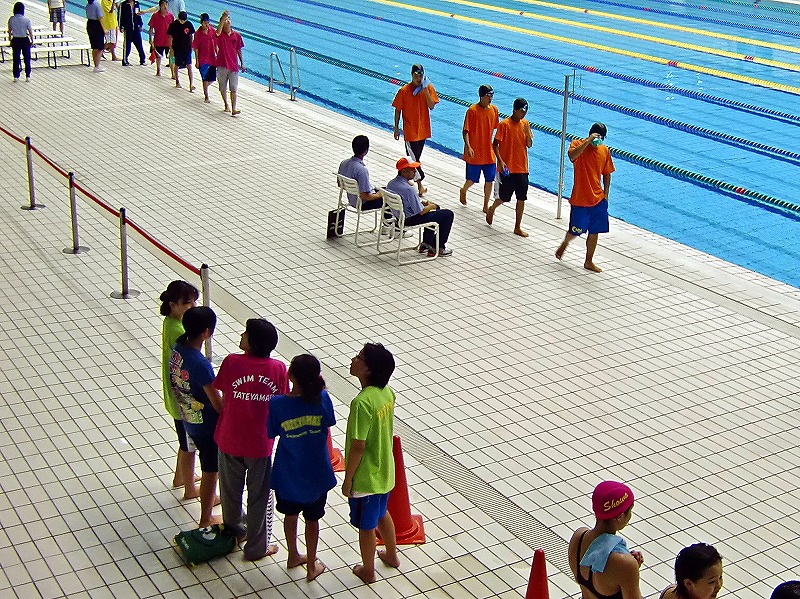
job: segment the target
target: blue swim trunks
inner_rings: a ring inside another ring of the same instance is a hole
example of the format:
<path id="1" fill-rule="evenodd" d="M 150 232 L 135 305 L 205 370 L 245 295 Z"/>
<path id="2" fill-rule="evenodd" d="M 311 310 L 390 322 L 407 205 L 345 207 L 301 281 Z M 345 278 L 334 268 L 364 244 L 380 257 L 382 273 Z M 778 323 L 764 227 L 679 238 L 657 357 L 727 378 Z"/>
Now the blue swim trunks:
<path id="1" fill-rule="evenodd" d="M 590 207 L 572 206 L 570 213 L 569 233 L 574 236 L 579 236 L 585 232 L 592 234 L 605 233 L 609 232 L 608 205 L 608 201 L 604 199 L 596 205 Z"/>
<path id="2" fill-rule="evenodd" d="M 384 494 L 376 494 L 358 498 L 349 498 L 351 524 L 361 530 L 371 530 L 377 528 L 378 522 L 386 513 L 388 504 L 389 493 Z"/>
<path id="3" fill-rule="evenodd" d="M 496 163 L 482 165 L 478 165 L 467 163 L 466 166 L 466 179 L 471 181 L 474 183 L 479 183 L 481 173 L 483 173 L 485 183 L 493 183 L 496 176 Z"/>

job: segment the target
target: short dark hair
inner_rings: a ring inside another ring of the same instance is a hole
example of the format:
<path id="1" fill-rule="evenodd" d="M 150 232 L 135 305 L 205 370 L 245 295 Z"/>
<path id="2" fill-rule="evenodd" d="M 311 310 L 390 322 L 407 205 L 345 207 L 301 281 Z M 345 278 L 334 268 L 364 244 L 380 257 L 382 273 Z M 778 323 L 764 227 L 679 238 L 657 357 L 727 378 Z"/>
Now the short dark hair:
<path id="1" fill-rule="evenodd" d="M 257 357 L 268 357 L 277 345 L 278 339 L 278 333 L 274 325 L 265 319 L 261 318 L 253 318 L 246 321 L 246 330 L 251 354 Z"/>
<path id="2" fill-rule="evenodd" d="M 392 354 L 381 343 L 366 343 L 363 348 L 362 353 L 365 364 L 369 371 L 368 381 L 369 385 L 381 388 L 386 387 L 395 368 L 395 362 Z"/>
<path id="3" fill-rule="evenodd" d="M 369 149 L 369 140 L 367 136 L 363 135 L 357 135 L 352 141 L 352 148 L 354 156 L 360 156 L 366 153 Z"/>
<path id="4" fill-rule="evenodd" d="M 299 388 L 301 398 L 308 403 L 317 404 L 321 403 L 321 395 L 322 391 L 325 387 L 325 382 L 321 374 L 321 366 L 319 360 L 311 354 L 301 354 L 293 358 L 288 369 L 288 375 Z"/>
<path id="5" fill-rule="evenodd" d="M 707 569 L 721 562 L 722 558 L 718 551 L 711 545 L 704 543 L 697 543 L 684 548 L 678 553 L 675 562 L 676 592 L 680 597 L 690 597 L 689 593 L 684 584 L 684 580 L 698 581 L 703 575 Z"/>
<path id="6" fill-rule="evenodd" d="M 13 7 L 13 14 L 15 15 L 19 14 L 20 15 L 24 14 L 25 8 L 23 3 L 21 2 L 16 2 Z"/>
<path id="7" fill-rule="evenodd" d="M 161 316 L 168 316 L 171 312 L 170 303 L 180 303 L 192 301 L 196 301 L 199 297 L 199 291 L 194 285 L 182 280 L 177 280 L 171 282 L 165 291 L 159 296 L 162 303 L 160 309 Z"/>
<path id="8" fill-rule="evenodd" d="M 770 599 L 800 599 L 800 580 L 793 580 L 791 581 L 787 581 L 780 584 L 774 589 Z"/>
<path id="9" fill-rule="evenodd" d="M 216 314 L 210 307 L 202 306 L 190 308 L 184 315 L 182 320 L 185 333 L 178 338 L 177 343 L 184 345 L 188 342 L 198 338 L 204 332 L 209 329 L 213 332 L 215 328 L 217 320 Z"/>
<path id="10" fill-rule="evenodd" d="M 599 134 L 603 138 L 605 138 L 607 134 L 607 129 L 605 125 L 601 122 L 595 122 L 591 127 L 589 131 L 589 135 L 595 133 Z"/>

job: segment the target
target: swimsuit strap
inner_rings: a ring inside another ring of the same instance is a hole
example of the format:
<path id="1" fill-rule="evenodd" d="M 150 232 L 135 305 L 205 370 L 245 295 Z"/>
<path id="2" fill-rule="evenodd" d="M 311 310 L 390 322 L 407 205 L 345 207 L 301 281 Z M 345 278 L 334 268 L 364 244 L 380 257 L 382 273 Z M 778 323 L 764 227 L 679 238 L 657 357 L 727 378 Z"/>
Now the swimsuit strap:
<path id="1" fill-rule="evenodd" d="M 590 567 L 588 579 L 583 577 L 580 571 L 581 548 L 585 535 L 590 530 L 586 529 L 582 534 L 579 540 L 576 553 L 576 579 L 579 585 L 585 587 L 595 595 L 599 599 L 624 599 L 621 590 L 612 595 L 605 595 L 598 592 L 595 588 L 593 582 L 593 573 L 591 567 Z"/>

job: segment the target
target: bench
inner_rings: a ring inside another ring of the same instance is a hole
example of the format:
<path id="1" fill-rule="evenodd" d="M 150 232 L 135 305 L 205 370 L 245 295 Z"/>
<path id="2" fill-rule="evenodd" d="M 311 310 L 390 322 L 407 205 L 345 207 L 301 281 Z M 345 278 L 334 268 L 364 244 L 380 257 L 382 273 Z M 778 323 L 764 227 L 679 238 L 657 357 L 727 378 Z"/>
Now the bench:
<path id="1" fill-rule="evenodd" d="M 44 38 L 34 38 L 35 45 L 30 49 L 32 53 L 41 46 L 47 47 L 62 46 L 68 45 L 76 41 L 76 39 L 71 37 L 55 37 L 51 36 Z M 4 63 L 6 59 L 5 56 L 6 51 L 10 49 L 11 45 L 9 39 L 0 40 L 0 63 Z M 79 46 L 71 46 L 69 47 L 79 48 Z M 65 55 L 63 51 L 61 55 Z"/>
<path id="2" fill-rule="evenodd" d="M 39 55 L 46 54 L 47 57 L 48 67 L 54 68 L 58 68 L 58 59 L 59 55 L 65 58 L 70 58 L 70 51 L 76 51 L 80 52 L 80 65 L 91 66 L 91 46 L 88 44 L 63 44 L 61 45 L 35 46 L 31 48 L 31 52 L 32 58 L 38 58 Z M 84 62 L 84 56 L 86 57 Z"/>

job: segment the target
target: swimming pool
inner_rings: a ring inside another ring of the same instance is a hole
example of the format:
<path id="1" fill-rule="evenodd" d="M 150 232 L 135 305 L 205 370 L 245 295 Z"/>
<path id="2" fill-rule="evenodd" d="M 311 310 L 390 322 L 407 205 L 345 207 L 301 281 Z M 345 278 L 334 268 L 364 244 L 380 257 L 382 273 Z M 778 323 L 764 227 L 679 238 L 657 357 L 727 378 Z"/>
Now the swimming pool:
<path id="1" fill-rule="evenodd" d="M 462 151 L 461 128 L 465 107 L 476 101 L 479 84 L 491 83 L 500 112 L 509 114 L 514 97 L 525 96 L 536 136 L 530 162 L 532 184 L 555 193 L 558 182 L 563 77 L 574 73 L 567 131 L 583 137 L 594 120 L 604 121 L 610 130 L 606 142 L 616 153 L 610 208 L 613 216 L 800 288 L 800 195 L 794 182 L 800 174 L 800 153 L 793 141 L 800 129 L 797 106 L 800 98 L 800 9 L 780 4 L 703 0 L 703 4 L 642 0 L 574 0 L 559 4 L 529 0 L 415 0 L 403 3 L 390 0 L 204 0 L 190 4 L 194 17 L 206 10 L 214 20 L 224 7 L 231 10 L 235 28 L 243 34 L 250 76 L 263 79 L 269 71 L 268 54 L 277 50 L 286 63 L 286 47 L 299 49 L 303 89 L 299 95 L 390 130 L 394 116 L 390 105 L 399 84 L 408 80 L 410 64 L 421 61 L 443 100 L 433 114 L 433 146 L 457 156 Z M 566 169 L 565 194 L 571 189 L 571 171 Z"/>

